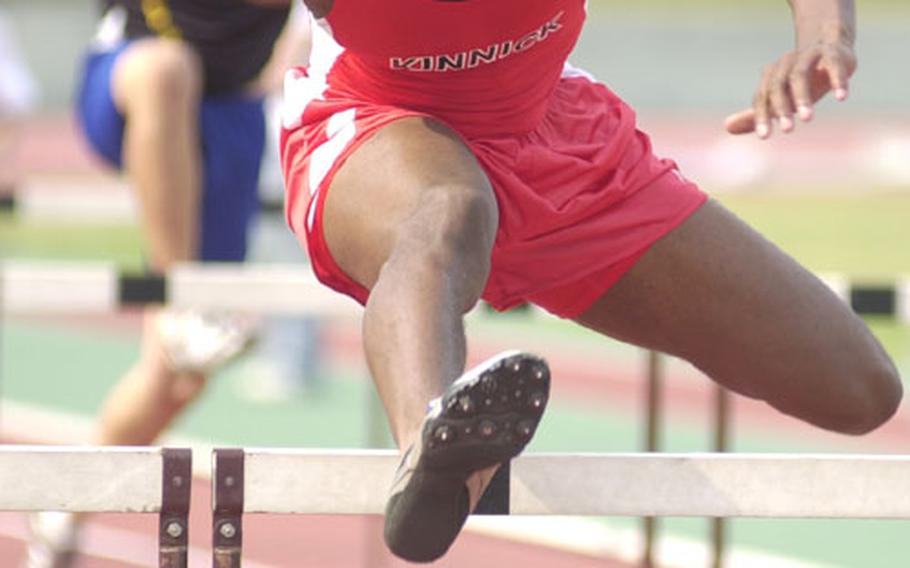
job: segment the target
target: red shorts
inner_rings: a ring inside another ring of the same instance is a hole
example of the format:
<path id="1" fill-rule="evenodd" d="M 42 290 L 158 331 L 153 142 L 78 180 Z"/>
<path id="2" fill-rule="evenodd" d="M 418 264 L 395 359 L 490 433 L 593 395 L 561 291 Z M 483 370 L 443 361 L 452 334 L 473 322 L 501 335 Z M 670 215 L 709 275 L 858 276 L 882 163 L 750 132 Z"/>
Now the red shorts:
<path id="1" fill-rule="evenodd" d="M 482 297 L 500 311 L 527 301 L 566 318 L 578 316 L 612 286 L 652 244 L 680 224 L 704 202 L 707 196 L 678 173 L 674 163 L 654 156 L 648 137 L 636 129 L 633 110 L 605 87 L 581 75 L 563 77 L 553 95 L 545 118 L 534 131 L 511 137 L 464 137 L 491 182 L 499 204 L 500 221 L 492 255 L 491 273 Z M 308 249 L 316 275 L 325 284 L 365 304 L 369 291 L 346 275 L 333 260 L 323 237 L 322 210 L 333 176 L 352 153 L 381 127 L 397 119 L 426 115 L 409 110 L 334 97 L 330 94 L 310 101 L 293 121 L 287 121 L 282 136 L 282 160 L 287 188 L 286 211 L 289 225 Z"/>

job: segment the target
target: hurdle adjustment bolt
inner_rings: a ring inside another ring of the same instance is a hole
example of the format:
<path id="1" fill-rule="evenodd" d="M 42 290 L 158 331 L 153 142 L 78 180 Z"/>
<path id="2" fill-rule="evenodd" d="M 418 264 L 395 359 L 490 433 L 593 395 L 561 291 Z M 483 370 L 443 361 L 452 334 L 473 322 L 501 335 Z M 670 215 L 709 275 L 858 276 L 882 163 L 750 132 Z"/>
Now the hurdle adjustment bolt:
<path id="1" fill-rule="evenodd" d="M 226 522 L 221 525 L 219 529 L 220 534 L 224 537 L 229 539 L 234 537 L 237 531 L 234 525 L 230 522 Z"/>
<path id="2" fill-rule="evenodd" d="M 168 535 L 173 538 L 179 538 L 184 533 L 182 525 L 176 521 L 172 521 L 167 524 L 165 531 Z"/>

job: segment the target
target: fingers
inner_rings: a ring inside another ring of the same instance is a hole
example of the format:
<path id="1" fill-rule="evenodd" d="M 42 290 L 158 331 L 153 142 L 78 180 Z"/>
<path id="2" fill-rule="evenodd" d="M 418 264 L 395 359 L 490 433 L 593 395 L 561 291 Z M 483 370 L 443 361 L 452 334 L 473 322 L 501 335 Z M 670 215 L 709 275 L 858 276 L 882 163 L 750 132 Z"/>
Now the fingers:
<path id="1" fill-rule="evenodd" d="M 817 61 L 814 57 L 804 57 L 797 60 L 789 74 L 789 81 L 790 91 L 800 119 L 805 122 L 811 120 L 813 116 L 813 103 L 815 99 L 812 94 L 812 85 L 810 79 Z"/>
<path id="2" fill-rule="evenodd" d="M 836 47 L 832 47 L 821 57 L 817 68 L 826 75 L 830 88 L 833 92 L 835 97 L 838 101 L 842 101 L 847 98 L 849 91 L 848 86 L 849 78 L 856 69 L 856 60 L 851 51 L 847 51 Z"/>
<path id="3" fill-rule="evenodd" d="M 771 133 L 771 117 L 770 100 L 771 83 L 773 79 L 775 67 L 773 64 L 765 68 L 759 87 L 753 98 L 752 107 L 754 114 L 754 130 L 757 136 L 762 139 L 768 138 Z"/>
<path id="4" fill-rule="evenodd" d="M 751 109 L 730 116 L 727 120 L 727 129 L 736 133 L 754 132 L 760 139 L 767 139 L 771 135 L 774 121 L 779 119 L 782 131 L 789 132 L 794 128 L 792 118 L 794 106 L 790 99 L 791 95 L 787 77 L 781 70 L 790 68 L 789 61 L 781 60 L 765 68 L 758 88 L 754 94 Z"/>
<path id="5" fill-rule="evenodd" d="M 728 133 L 736 135 L 751 133 L 755 131 L 755 123 L 754 110 L 750 108 L 730 115 L 725 119 L 725 127 Z"/>
<path id="6" fill-rule="evenodd" d="M 742 111 L 729 116 L 725 125 L 729 133 L 738 134 L 753 132 L 760 138 L 765 139 L 771 136 L 774 126 L 778 126 L 781 132 L 788 133 L 794 130 L 797 118 L 804 122 L 811 120 L 814 114 L 813 104 L 828 92 L 833 91 L 836 98 L 841 101 L 847 98 L 849 78 L 856 68 L 856 61 L 851 48 L 843 44 L 825 44 L 788 53 L 764 70 L 749 111 Z"/>
<path id="7" fill-rule="evenodd" d="M 793 117 L 795 110 L 795 105 L 790 84 L 790 71 L 794 66 L 796 55 L 791 53 L 782 57 L 777 64 L 771 68 L 768 89 L 768 103 L 771 115 L 777 119 L 781 130 L 786 133 L 790 132 L 794 129 Z"/>

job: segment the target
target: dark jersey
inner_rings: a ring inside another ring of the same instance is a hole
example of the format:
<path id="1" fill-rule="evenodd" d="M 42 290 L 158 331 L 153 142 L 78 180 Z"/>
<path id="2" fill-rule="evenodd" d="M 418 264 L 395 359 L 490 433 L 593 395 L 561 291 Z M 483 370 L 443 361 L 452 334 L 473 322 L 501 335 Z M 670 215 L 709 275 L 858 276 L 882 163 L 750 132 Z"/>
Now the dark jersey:
<path id="1" fill-rule="evenodd" d="M 134 39 L 156 35 L 183 39 L 195 49 L 204 63 L 206 94 L 222 94 L 235 91 L 256 77 L 269 59 L 275 42 L 288 18 L 290 6 L 257 6 L 241 0 L 101 0 L 105 12 L 114 7 L 125 9 L 127 15 L 125 34 L 127 38 Z"/>

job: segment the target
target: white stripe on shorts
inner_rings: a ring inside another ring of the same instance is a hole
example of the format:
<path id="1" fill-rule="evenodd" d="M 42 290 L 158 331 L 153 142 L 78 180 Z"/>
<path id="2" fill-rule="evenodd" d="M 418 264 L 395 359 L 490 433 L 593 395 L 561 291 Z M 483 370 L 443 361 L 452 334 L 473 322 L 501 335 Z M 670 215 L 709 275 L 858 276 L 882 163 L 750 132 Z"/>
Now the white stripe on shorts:
<path id="1" fill-rule="evenodd" d="M 335 60 L 344 50 L 332 37 L 326 23 L 315 20 L 309 15 L 309 26 L 311 33 L 311 48 L 308 65 L 305 74 L 295 67 L 287 71 L 284 78 L 284 93 L 282 111 L 282 124 L 284 128 L 291 129 L 299 125 L 302 116 L 308 104 L 314 100 L 323 99 L 327 86 L 327 76 Z"/>
<path id="2" fill-rule="evenodd" d="M 326 176 L 350 142 L 354 139 L 356 132 L 355 120 L 356 116 L 356 109 L 351 108 L 334 114 L 328 120 L 326 131 L 328 139 L 311 152 L 308 183 L 310 192 L 312 196 L 307 217 L 307 230 L 312 230 L 315 218 L 316 209 L 314 206 L 319 189 Z"/>
<path id="3" fill-rule="evenodd" d="M 598 82 L 595 77 L 587 71 L 572 65 L 567 61 L 564 65 L 561 75 L 561 78 L 571 78 L 582 77 L 594 83 Z"/>

